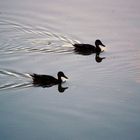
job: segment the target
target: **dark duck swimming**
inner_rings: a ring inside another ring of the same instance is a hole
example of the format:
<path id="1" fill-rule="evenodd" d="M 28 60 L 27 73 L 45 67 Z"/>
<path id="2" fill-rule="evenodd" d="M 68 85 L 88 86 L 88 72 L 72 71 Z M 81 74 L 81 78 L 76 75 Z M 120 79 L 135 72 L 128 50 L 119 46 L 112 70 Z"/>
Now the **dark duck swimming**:
<path id="1" fill-rule="evenodd" d="M 75 46 L 74 50 L 75 52 L 81 54 L 85 55 L 89 55 L 93 53 L 100 54 L 101 52 L 101 50 L 100 45 L 104 47 L 106 46 L 99 40 L 96 40 L 95 43 L 95 47 L 94 45 L 86 44 L 73 44 L 74 48 Z"/>
<path id="2" fill-rule="evenodd" d="M 62 77 L 66 78 L 67 79 L 68 79 L 62 71 L 59 71 L 57 75 L 58 77 L 58 79 L 54 77 L 49 75 L 45 75 L 33 74 L 29 75 L 31 76 L 33 80 L 33 84 L 37 86 L 48 87 L 50 87 L 54 85 L 58 85 L 56 84 L 61 85 L 63 82 Z"/>

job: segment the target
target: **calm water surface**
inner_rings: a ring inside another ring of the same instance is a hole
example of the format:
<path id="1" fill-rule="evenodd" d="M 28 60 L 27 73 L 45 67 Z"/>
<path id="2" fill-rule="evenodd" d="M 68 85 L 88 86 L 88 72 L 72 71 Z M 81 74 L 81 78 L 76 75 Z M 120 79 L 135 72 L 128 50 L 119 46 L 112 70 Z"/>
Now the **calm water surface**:
<path id="1" fill-rule="evenodd" d="M 5 140 L 81 140 L 140 140 L 140 134 L 139 132 L 140 128 L 140 63 L 140 7 L 139 9 L 140 2 L 137 0 L 110 0 L 106 1 L 100 0 L 68 0 L 70 1 L 58 0 L 54 1 L 48 0 L 26 0 L 22 1 L 16 0 L 4 0 L 0 2 L 0 94 L 0 139 Z M 55 76 L 61 69 L 70 79 L 61 86 L 68 87 L 64 92 L 58 92 L 58 86 L 54 86 L 50 88 L 34 87 L 32 84 L 32 80 L 27 74 L 32 73 L 47 74 Z M 100 39 L 106 46 L 106 50 L 100 55 L 107 58 L 100 63 L 95 62 L 95 54 L 86 56 L 80 55 L 74 53 L 72 44 L 80 42 L 94 44 L 95 39 Z"/>

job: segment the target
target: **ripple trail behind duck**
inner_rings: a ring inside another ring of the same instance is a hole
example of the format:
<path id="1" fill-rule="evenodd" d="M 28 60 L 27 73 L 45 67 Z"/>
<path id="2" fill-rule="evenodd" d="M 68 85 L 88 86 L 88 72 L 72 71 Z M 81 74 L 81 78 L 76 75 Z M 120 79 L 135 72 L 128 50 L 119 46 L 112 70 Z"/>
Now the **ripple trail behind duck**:
<path id="1" fill-rule="evenodd" d="M 59 34 L 61 33 L 56 33 L 47 29 L 43 27 L 35 27 L 19 24 L 21 23 L 15 23 L 11 21 L 4 20 L 0 20 L 0 27 L 1 25 L 0 31 L 0 35 L 2 35 L 2 41 L 0 44 L 1 48 L 0 52 L 3 53 L 35 53 L 33 52 L 42 53 L 48 53 L 52 52 L 59 53 L 65 53 L 63 52 L 69 53 L 73 50 L 72 45 L 73 44 L 76 42 L 78 43 L 80 41 L 71 39 L 69 37 Z"/>
<path id="2" fill-rule="evenodd" d="M 32 80 L 30 75 L 25 73 L 24 75 L 24 73 L 20 73 L 12 70 L 4 69 L 0 69 L 0 80 L 1 78 L 0 85 L 0 90 L 14 89 L 17 88 L 15 89 L 22 88 L 31 87 L 32 85 Z"/>

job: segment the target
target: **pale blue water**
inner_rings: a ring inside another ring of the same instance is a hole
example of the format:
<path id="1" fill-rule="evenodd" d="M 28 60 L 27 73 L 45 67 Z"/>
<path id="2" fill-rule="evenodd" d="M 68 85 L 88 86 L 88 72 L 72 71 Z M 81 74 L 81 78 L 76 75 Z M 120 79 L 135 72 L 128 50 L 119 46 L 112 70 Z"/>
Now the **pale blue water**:
<path id="1" fill-rule="evenodd" d="M 0 140 L 78 140 L 139 140 L 140 136 L 139 132 L 140 128 L 140 73 L 140 42 L 139 38 L 140 34 L 140 10 L 139 8 L 140 2 L 136 0 L 110 0 L 106 1 L 100 0 L 76 0 L 78 1 L 71 0 L 67 1 L 61 0 L 52 1 L 48 0 L 26 0 L 22 1 L 16 0 L 5 0 L 0 2 Z M 69 87 L 63 93 L 59 93 L 57 85 L 49 88 L 35 87 L 32 84 L 32 80 L 26 73 L 50 74 L 56 77 L 57 72 L 61 70 L 70 78 L 62 87 Z M 72 43 L 78 42 L 94 44 L 95 39 L 100 39 L 106 46 L 106 50 L 100 55 L 107 58 L 100 63 L 95 62 L 95 54 L 86 56 L 75 54 L 73 50 Z"/>

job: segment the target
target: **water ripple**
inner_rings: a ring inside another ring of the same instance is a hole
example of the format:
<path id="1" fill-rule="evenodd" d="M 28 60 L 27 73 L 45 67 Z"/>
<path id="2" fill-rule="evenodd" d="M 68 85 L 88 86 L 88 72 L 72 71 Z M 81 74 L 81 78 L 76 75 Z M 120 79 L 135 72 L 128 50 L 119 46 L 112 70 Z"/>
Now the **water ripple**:
<path id="1" fill-rule="evenodd" d="M 29 74 L 20 73 L 12 70 L 4 69 L 0 69 L 0 79 L 1 77 L 0 86 L 0 90 L 14 89 L 23 88 L 30 87 L 32 86 L 32 82 L 31 82 L 32 80 Z"/>
<path id="2" fill-rule="evenodd" d="M 32 53 L 36 52 L 41 53 L 47 53 L 51 52 L 60 53 L 71 53 L 73 49 L 72 44 L 75 42 L 79 42 L 79 41 L 72 39 L 69 38 L 69 37 L 50 31 L 50 30 L 43 27 L 34 27 L 18 24 L 20 23 L 15 23 L 11 21 L 4 20 L 0 20 L 0 35 L 3 35 L 2 40 L 0 44 L 1 48 L 0 52 L 5 53 L 15 53 L 19 52 Z"/>

